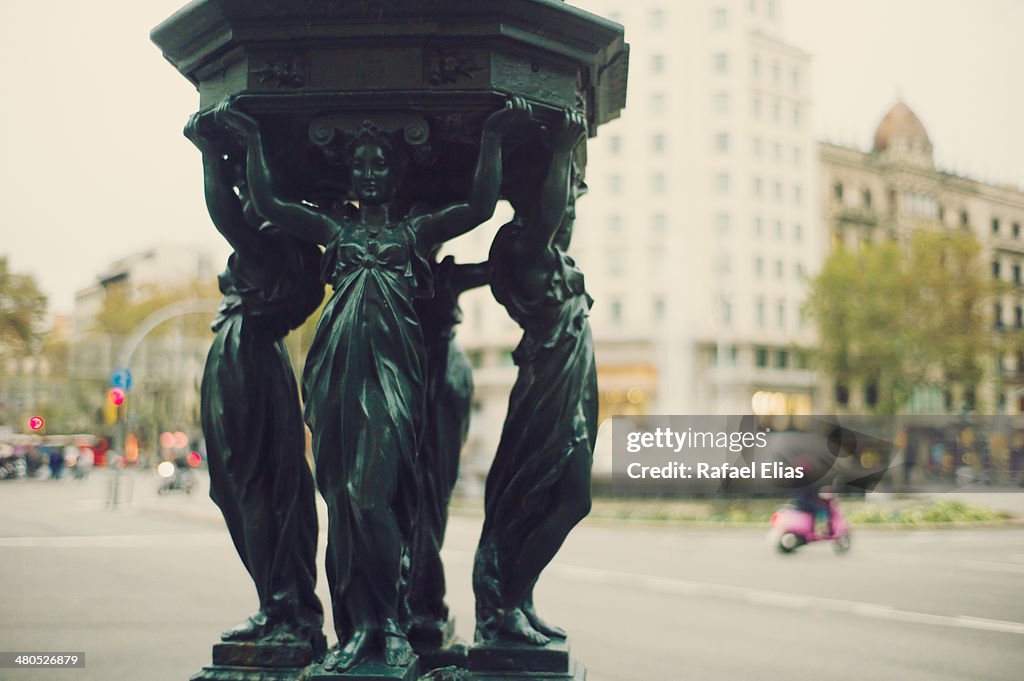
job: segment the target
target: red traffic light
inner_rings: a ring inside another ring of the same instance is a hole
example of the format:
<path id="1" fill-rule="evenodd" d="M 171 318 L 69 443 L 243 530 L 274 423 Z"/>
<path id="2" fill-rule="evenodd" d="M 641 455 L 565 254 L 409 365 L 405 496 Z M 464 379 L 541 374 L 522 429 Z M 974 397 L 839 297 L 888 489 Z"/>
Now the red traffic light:
<path id="1" fill-rule="evenodd" d="M 199 466 L 201 462 L 201 455 L 194 451 L 188 454 L 187 458 L 187 462 L 189 466 L 194 468 Z"/>
<path id="2" fill-rule="evenodd" d="M 108 393 L 108 399 L 110 403 L 116 406 L 120 406 L 125 400 L 126 395 L 124 390 L 119 388 L 112 388 Z"/>

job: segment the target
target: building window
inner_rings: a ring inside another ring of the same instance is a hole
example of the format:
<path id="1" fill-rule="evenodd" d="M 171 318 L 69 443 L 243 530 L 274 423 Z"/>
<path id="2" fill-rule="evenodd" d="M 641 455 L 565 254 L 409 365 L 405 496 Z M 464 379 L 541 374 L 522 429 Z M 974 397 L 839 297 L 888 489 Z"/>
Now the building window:
<path id="1" fill-rule="evenodd" d="M 659 194 L 664 193 L 666 185 L 664 174 L 658 173 L 652 176 L 652 191 Z"/>
<path id="2" fill-rule="evenodd" d="M 754 267 L 755 275 L 759 278 L 763 276 L 763 258 L 759 256 L 755 258 Z"/>
<path id="3" fill-rule="evenodd" d="M 1019 239 L 1021 234 L 1021 224 L 1018 222 L 1014 222 L 1012 225 L 1012 235 L 1014 239 Z"/>
<path id="4" fill-rule="evenodd" d="M 993 234 L 1000 234 L 1000 220 L 994 216 L 991 220 L 991 226 Z"/>
<path id="5" fill-rule="evenodd" d="M 795 105 L 792 112 L 792 122 L 794 128 L 799 128 L 801 123 L 801 112 L 798 106 Z"/>
<path id="6" fill-rule="evenodd" d="M 664 55 L 660 54 L 661 53 L 652 55 L 651 62 L 651 66 L 652 72 L 657 73 L 664 73 L 665 62 Z"/>
<path id="7" fill-rule="evenodd" d="M 651 109 L 653 113 L 662 113 L 665 108 L 665 97 L 663 93 L 653 93 L 651 96 L 650 103 Z"/>
<path id="8" fill-rule="evenodd" d="M 1001 269 L 1001 264 L 997 259 L 991 262 L 992 275 L 994 279 L 1000 279 Z"/>
<path id="9" fill-rule="evenodd" d="M 654 306 L 653 315 L 656 320 L 660 320 L 664 319 L 665 313 L 665 303 L 663 298 L 657 297 L 654 301 Z"/>
<path id="10" fill-rule="evenodd" d="M 609 137 L 608 145 L 609 147 L 609 152 L 614 155 L 618 155 L 621 151 L 621 139 L 618 135 L 614 135 Z"/>
<path id="11" fill-rule="evenodd" d="M 776 320 L 778 328 L 785 328 L 785 305 L 783 301 L 779 301 L 776 306 Z"/>
<path id="12" fill-rule="evenodd" d="M 969 228 L 969 216 L 966 210 L 961 210 L 959 216 L 960 227 L 965 229 Z"/>
<path id="13" fill-rule="evenodd" d="M 862 203 L 866 209 L 871 209 L 872 205 L 872 195 L 870 189 L 864 189 L 862 192 Z"/>
<path id="14" fill-rule="evenodd" d="M 993 308 L 993 313 L 994 327 L 997 329 L 1003 329 L 1002 310 L 1002 304 L 996 303 Z"/>
<path id="15" fill-rule="evenodd" d="M 761 139 L 758 137 L 754 137 L 752 141 L 752 145 L 753 155 L 757 158 L 761 158 Z"/>
<path id="16" fill-rule="evenodd" d="M 774 158 L 776 162 L 781 162 L 782 156 L 782 147 L 781 143 L 777 142 L 774 145 Z"/>
<path id="17" fill-rule="evenodd" d="M 781 106 L 780 102 L 776 99 L 772 104 L 772 118 L 774 122 L 779 122 L 781 117 Z"/>
<path id="18" fill-rule="evenodd" d="M 1020 264 L 1014 264 L 1012 270 L 1013 283 L 1019 286 L 1022 282 L 1022 269 Z"/>
<path id="19" fill-rule="evenodd" d="M 775 221 L 775 235 L 778 240 L 783 240 L 784 236 L 783 227 L 783 223 L 780 221 Z"/>
<path id="20" fill-rule="evenodd" d="M 761 113 L 761 101 L 760 97 L 756 96 L 751 99 L 751 107 L 752 113 L 755 118 L 759 118 Z"/>
<path id="21" fill-rule="evenodd" d="M 784 369 L 788 368 L 789 364 L 789 355 L 788 351 L 784 349 L 779 349 L 776 354 L 776 368 L 780 369 Z"/>
<path id="22" fill-rule="evenodd" d="M 849 401 L 849 390 L 847 386 L 840 383 L 836 383 L 834 392 L 835 394 L 835 400 L 837 404 L 844 407 L 848 405 Z"/>
<path id="23" fill-rule="evenodd" d="M 792 86 L 794 90 L 798 90 L 800 86 L 800 74 L 798 70 L 794 68 L 791 72 L 791 78 Z"/>
<path id="24" fill-rule="evenodd" d="M 760 62 L 759 58 L 755 56 L 751 61 L 751 73 L 753 78 L 755 79 L 759 78 L 760 74 Z"/>
<path id="25" fill-rule="evenodd" d="M 1015 319 L 1014 324 L 1015 328 L 1019 329 L 1024 328 L 1024 309 L 1019 305 L 1014 308 Z"/>
<path id="26" fill-rule="evenodd" d="M 621 233 L 622 221 L 621 216 L 617 214 L 611 214 L 609 217 L 609 229 L 612 234 L 617 234 Z"/>
<path id="27" fill-rule="evenodd" d="M 776 260 L 775 265 L 775 277 L 780 280 L 783 278 L 784 270 L 784 263 L 780 260 Z"/>
<path id="28" fill-rule="evenodd" d="M 763 180 L 759 177 L 753 177 L 753 195 L 756 197 L 760 197 L 762 194 Z"/>
<path id="29" fill-rule="evenodd" d="M 873 382 L 867 385 L 865 389 L 865 402 L 869 407 L 873 407 L 877 405 L 879 398 L 879 394 L 877 383 Z"/>
<path id="30" fill-rule="evenodd" d="M 833 186 L 833 195 L 835 200 L 841 202 L 843 198 L 843 194 L 844 190 L 842 183 L 836 182 Z"/>
<path id="31" fill-rule="evenodd" d="M 766 368 L 768 365 L 768 349 L 764 347 L 755 347 L 755 365 L 760 368 Z"/>
<path id="32" fill-rule="evenodd" d="M 802 191 L 800 185 L 795 185 L 793 188 L 793 195 L 794 203 L 800 205 L 802 198 Z"/>
<path id="33" fill-rule="evenodd" d="M 781 68 L 779 62 L 773 62 L 772 67 L 772 79 L 775 84 L 779 84 L 781 81 Z"/>
<path id="34" fill-rule="evenodd" d="M 802 263 L 796 263 L 794 267 L 794 271 L 797 281 L 803 281 L 806 275 L 804 267 Z"/>
<path id="35" fill-rule="evenodd" d="M 612 276 L 618 276 L 622 274 L 623 270 L 622 257 L 620 252 L 614 252 L 609 254 L 608 259 L 608 273 Z"/>
<path id="36" fill-rule="evenodd" d="M 651 224 L 653 231 L 660 233 L 665 231 L 666 221 L 666 215 L 662 213 L 658 213 L 653 216 Z"/>
<path id="37" fill-rule="evenodd" d="M 717 224 L 717 230 L 720 235 L 725 235 L 729 233 L 731 225 L 730 215 L 727 213 L 722 213 L 717 216 L 716 222 Z"/>
<path id="38" fill-rule="evenodd" d="M 661 9 L 653 9 L 649 15 L 649 22 L 652 28 L 657 29 L 662 29 L 664 22 L 664 11 Z"/>
<path id="39" fill-rule="evenodd" d="M 729 101 L 728 93 L 723 92 L 715 93 L 714 100 L 714 111 L 719 114 L 727 113 Z"/>
<path id="40" fill-rule="evenodd" d="M 758 326 L 764 326 L 765 320 L 765 307 L 763 299 L 757 299 L 755 307 L 755 312 L 756 322 Z"/>
<path id="41" fill-rule="evenodd" d="M 622 319 L 622 306 L 621 301 L 617 300 L 612 300 L 610 303 L 610 312 L 613 323 L 617 324 L 621 323 Z"/>
<path id="42" fill-rule="evenodd" d="M 665 149 L 665 136 L 662 134 L 655 134 L 652 138 L 652 148 L 655 153 L 662 153 Z"/>
<path id="43" fill-rule="evenodd" d="M 728 70 L 728 55 L 725 53 L 716 53 L 713 58 L 713 67 L 716 72 L 721 73 L 726 73 Z"/>
<path id="44" fill-rule="evenodd" d="M 794 241 L 799 242 L 802 240 L 802 227 L 799 223 L 795 224 L 793 229 L 794 235 Z"/>
<path id="45" fill-rule="evenodd" d="M 618 175 L 611 175 L 609 178 L 609 193 L 614 194 L 620 194 L 622 190 L 622 177 Z"/>
<path id="46" fill-rule="evenodd" d="M 755 217 L 754 222 L 754 229 L 755 235 L 759 238 L 763 236 L 763 221 L 761 217 Z"/>
<path id="47" fill-rule="evenodd" d="M 799 166 L 801 162 L 801 151 L 799 147 L 793 147 L 793 162 L 795 166 Z"/>
<path id="48" fill-rule="evenodd" d="M 728 275 L 731 271 L 731 260 L 728 253 L 719 253 L 717 260 L 716 270 L 719 274 Z"/>
<path id="49" fill-rule="evenodd" d="M 729 174 L 724 172 L 718 174 L 716 177 L 716 189 L 719 194 L 725 194 L 729 192 L 730 186 L 730 179 Z"/>
<path id="50" fill-rule="evenodd" d="M 723 299 L 721 302 L 722 310 L 721 308 L 722 321 L 723 325 L 727 326 L 731 325 L 732 317 L 732 306 L 731 301 L 727 299 Z"/>
<path id="51" fill-rule="evenodd" d="M 728 14 L 727 9 L 720 7 L 715 9 L 713 15 L 713 23 L 716 28 L 726 28 L 728 21 Z"/>
<path id="52" fill-rule="evenodd" d="M 775 190 L 774 195 L 776 200 L 781 201 L 783 197 L 783 183 L 777 180 L 774 184 Z"/>
<path id="53" fill-rule="evenodd" d="M 724 153 L 728 152 L 729 146 L 729 135 L 726 133 L 720 133 L 715 136 L 715 146 L 716 150 L 720 153 Z"/>

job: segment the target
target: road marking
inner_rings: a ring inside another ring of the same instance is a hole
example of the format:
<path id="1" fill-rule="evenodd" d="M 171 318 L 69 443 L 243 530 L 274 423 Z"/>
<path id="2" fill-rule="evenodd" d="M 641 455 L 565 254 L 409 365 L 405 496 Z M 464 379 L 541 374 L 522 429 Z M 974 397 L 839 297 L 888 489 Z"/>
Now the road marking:
<path id="1" fill-rule="evenodd" d="M 80 536 L 0 537 L 0 548 L 184 548 L 226 546 L 230 543 L 225 533 L 205 533 L 201 534 L 120 535 Z"/>
<path id="2" fill-rule="evenodd" d="M 1004 572 L 1024 574 L 1024 564 L 1010 563 L 991 561 L 965 560 L 961 562 L 967 567 L 988 571 L 999 572 Z"/>
<path id="3" fill-rule="evenodd" d="M 918 624 L 1024 635 L 1024 623 L 980 618 L 962 615 L 951 616 L 902 610 L 887 605 L 781 592 L 745 587 L 684 580 L 574 565 L 553 564 L 549 571 L 563 579 L 636 587 L 660 593 L 678 595 L 708 595 L 746 603 L 791 609 L 820 610 L 849 614 L 870 619 L 896 621 Z"/>

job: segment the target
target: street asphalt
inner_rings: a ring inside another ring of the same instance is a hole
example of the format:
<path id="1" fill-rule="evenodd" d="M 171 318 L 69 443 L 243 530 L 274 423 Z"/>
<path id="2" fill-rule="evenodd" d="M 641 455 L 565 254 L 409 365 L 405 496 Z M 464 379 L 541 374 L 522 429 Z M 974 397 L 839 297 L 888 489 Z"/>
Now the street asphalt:
<path id="1" fill-rule="evenodd" d="M 854 531 L 852 551 L 840 557 L 825 545 L 806 546 L 790 557 L 776 554 L 764 539 L 765 527 L 719 531 L 585 521 L 571 536 L 538 585 L 537 602 L 543 616 L 570 631 L 573 654 L 587 666 L 589 681 L 786 680 L 1021 681 L 1024 670 L 1024 528 L 903 531 Z M 0 670 L 0 680 L 184 681 L 210 661 L 210 647 L 222 629 L 241 621 L 254 609 L 255 592 L 232 547 L 204 480 L 195 494 L 156 495 L 157 478 L 140 472 L 122 475 L 119 505 L 109 508 L 111 473 L 97 470 L 88 481 L 0 481 L 0 651 L 86 652 L 85 669 Z M 473 605 L 469 574 L 481 518 L 472 514 L 452 517 L 445 551 L 450 603 L 461 636 L 471 638 Z M 971 500 L 1014 509 L 1024 498 L 1022 494 Z M 318 590 L 326 600 L 322 573 Z"/>

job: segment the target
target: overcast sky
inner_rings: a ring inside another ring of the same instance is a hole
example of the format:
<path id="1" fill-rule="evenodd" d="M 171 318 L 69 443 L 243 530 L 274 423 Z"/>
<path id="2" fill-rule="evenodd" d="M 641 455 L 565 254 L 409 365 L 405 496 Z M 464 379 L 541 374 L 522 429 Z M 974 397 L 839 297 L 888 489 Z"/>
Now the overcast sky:
<path id="1" fill-rule="evenodd" d="M 199 101 L 194 89 L 162 57 L 148 39 L 149 30 L 184 4 L 184 0 L 41 0 L 37 2 L 0 2 L 0 62 L 6 66 L 4 107 L 0 112 L 3 159 L 0 174 L 4 210 L 0 231 L 0 255 L 8 254 L 15 270 L 35 274 L 57 313 L 71 311 L 74 291 L 93 282 L 98 271 L 118 257 L 162 243 L 193 243 L 212 249 L 219 259 L 228 253 L 204 213 L 198 152 L 181 135 L 181 128 Z M 941 166 L 978 177 L 1024 186 L 1024 40 L 1024 0 L 785 0 L 783 6 L 786 40 L 812 54 L 815 128 L 820 137 L 868 147 L 879 119 L 899 96 L 920 116 L 930 135 Z"/>

